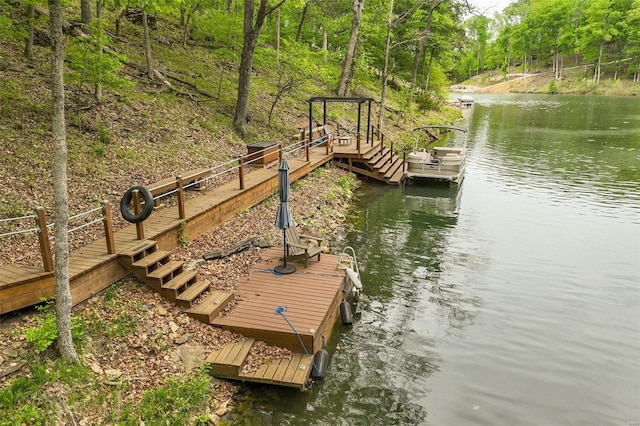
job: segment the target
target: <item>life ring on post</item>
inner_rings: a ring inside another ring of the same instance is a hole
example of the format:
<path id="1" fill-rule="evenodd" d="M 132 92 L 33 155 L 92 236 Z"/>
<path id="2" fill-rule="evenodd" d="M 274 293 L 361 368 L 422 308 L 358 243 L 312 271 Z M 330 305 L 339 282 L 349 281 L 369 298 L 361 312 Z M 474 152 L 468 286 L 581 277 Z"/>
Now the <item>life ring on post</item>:
<path id="1" fill-rule="evenodd" d="M 123 196 L 120 203 L 120 210 L 122 215 L 125 220 L 131 223 L 139 223 L 147 219 L 152 213 L 154 207 L 153 194 L 145 187 L 141 186 L 137 186 L 129 189 Z M 139 214 L 135 214 L 133 208 L 133 191 L 137 189 L 141 197 L 142 210 Z"/>

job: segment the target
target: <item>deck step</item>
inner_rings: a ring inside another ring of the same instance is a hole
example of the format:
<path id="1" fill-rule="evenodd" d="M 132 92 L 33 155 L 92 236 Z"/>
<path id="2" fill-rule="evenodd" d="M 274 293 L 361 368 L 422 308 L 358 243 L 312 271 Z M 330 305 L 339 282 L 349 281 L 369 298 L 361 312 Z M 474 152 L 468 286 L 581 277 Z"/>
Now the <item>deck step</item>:
<path id="1" fill-rule="evenodd" d="M 204 323 L 210 324 L 226 306 L 230 303 L 233 298 L 233 293 L 219 290 L 214 290 L 200 303 L 185 311 L 190 316 Z"/>
<path id="2" fill-rule="evenodd" d="M 383 165 L 379 168 L 378 173 L 384 175 L 389 172 L 389 170 L 393 168 L 394 164 L 398 161 L 398 157 L 394 155 L 391 159 L 391 161 L 389 161 L 389 157 L 388 157 Z"/>
<path id="3" fill-rule="evenodd" d="M 255 340 L 252 338 L 245 338 L 237 342 L 229 343 L 219 350 L 212 352 L 205 361 L 211 365 L 211 374 L 217 377 L 225 378 L 237 378 L 240 373 L 240 367 L 246 358 Z"/>
<path id="4" fill-rule="evenodd" d="M 131 264 L 131 267 L 135 270 L 140 270 L 145 275 L 147 275 L 159 267 L 169 262 L 170 253 L 162 250 L 158 250 L 151 253 Z"/>
<path id="5" fill-rule="evenodd" d="M 373 159 L 369 162 L 372 166 L 375 169 L 379 169 L 383 167 L 388 161 L 391 155 L 390 149 L 386 147 L 383 151 L 382 155 Z"/>
<path id="6" fill-rule="evenodd" d="M 361 143 L 362 154 L 361 158 L 367 161 L 371 160 L 380 150 L 379 143 L 375 143 L 373 147 L 366 145 L 363 143 Z"/>
<path id="7" fill-rule="evenodd" d="M 157 242 L 152 240 L 142 240 L 134 245 L 128 249 L 120 253 L 120 263 L 126 267 L 130 267 L 132 263 L 134 263 L 140 260 L 146 256 L 158 250 Z"/>
<path id="8" fill-rule="evenodd" d="M 403 178 L 404 172 L 402 167 L 399 167 L 396 171 L 393 176 L 389 178 L 388 183 L 393 184 L 400 184 Z"/>
<path id="9" fill-rule="evenodd" d="M 284 386 L 299 388 L 301 390 L 306 390 L 306 385 L 308 382 L 312 366 L 311 358 L 307 355 L 302 353 L 293 353 L 291 359 L 272 360 L 261 365 L 257 370 L 245 373 L 240 372 L 239 377 L 240 380 Z"/>
<path id="10" fill-rule="evenodd" d="M 193 303 L 196 299 L 202 295 L 202 293 L 209 289 L 211 283 L 207 280 L 200 280 L 188 286 L 188 288 L 182 292 L 177 295 L 175 302 L 178 306 L 185 308 L 192 308 Z M 179 275 L 182 276 L 183 274 Z"/>
<path id="11" fill-rule="evenodd" d="M 384 178 L 387 179 L 391 178 L 402 164 L 402 160 L 400 158 L 396 158 L 393 163 L 391 167 L 388 169 L 384 175 Z"/>
<path id="12" fill-rule="evenodd" d="M 169 261 L 169 262 L 161 266 L 150 273 L 145 277 L 154 283 L 162 286 L 166 284 L 179 274 L 182 273 L 183 263 L 179 261 Z"/>
<path id="13" fill-rule="evenodd" d="M 197 271 L 183 271 L 176 274 L 174 272 L 173 278 L 167 282 L 162 285 L 163 290 L 169 290 L 174 291 L 176 295 L 183 292 L 187 290 L 188 287 L 196 283 Z"/>

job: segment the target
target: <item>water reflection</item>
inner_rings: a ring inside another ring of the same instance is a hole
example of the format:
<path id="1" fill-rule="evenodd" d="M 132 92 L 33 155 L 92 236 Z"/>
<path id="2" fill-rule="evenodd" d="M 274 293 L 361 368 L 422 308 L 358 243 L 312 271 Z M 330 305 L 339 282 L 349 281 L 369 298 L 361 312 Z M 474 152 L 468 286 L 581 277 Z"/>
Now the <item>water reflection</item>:
<path id="1" fill-rule="evenodd" d="M 608 99 L 590 100 L 577 97 L 543 96 L 533 100 L 524 95 L 510 95 L 502 97 L 480 97 L 470 124 L 471 138 L 476 142 L 472 149 L 475 156 L 475 163 L 490 180 L 491 184 L 506 185 L 523 192 L 533 189 L 543 191 L 558 204 L 571 204 L 578 210 L 587 205 L 596 207 L 594 213 L 608 217 L 622 217 L 636 224 L 640 223 L 640 143 L 640 118 L 630 113 L 631 99 Z M 606 107 L 606 114 L 601 113 Z"/>
<path id="2" fill-rule="evenodd" d="M 348 219 L 351 230 L 343 244 L 356 247 L 366 297 L 354 328 L 342 329 L 325 381 L 306 394 L 271 388 L 252 388 L 258 399 L 247 424 L 343 425 L 576 424 L 632 424 L 640 421 L 640 236 L 640 105 L 633 99 L 596 99 L 515 95 L 511 96 L 478 96 L 468 119 L 470 128 L 466 177 L 461 189 L 440 186 L 392 188 L 374 185 L 363 185 Z"/>

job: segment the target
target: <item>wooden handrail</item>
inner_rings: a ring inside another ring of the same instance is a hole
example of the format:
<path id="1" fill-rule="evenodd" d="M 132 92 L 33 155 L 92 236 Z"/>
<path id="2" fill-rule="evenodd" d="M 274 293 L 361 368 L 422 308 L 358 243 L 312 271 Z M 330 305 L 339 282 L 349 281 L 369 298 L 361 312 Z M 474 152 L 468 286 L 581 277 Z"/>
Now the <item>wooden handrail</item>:
<path id="1" fill-rule="evenodd" d="M 310 144 L 312 135 L 310 135 L 310 137 L 306 140 L 305 149 L 306 157 L 306 161 L 309 162 L 310 160 Z"/>
<path id="2" fill-rule="evenodd" d="M 185 201 L 183 184 L 182 177 L 183 176 L 180 175 L 176 176 L 176 184 L 178 192 L 177 195 L 178 200 L 178 204 L 179 218 L 181 219 L 185 219 L 186 215 L 185 214 Z"/>
<path id="3" fill-rule="evenodd" d="M 134 209 L 134 215 L 140 215 L 142 211 L 140 196 L 139 191 L 135 188 L 132 192 L 133 205 Z M 137 240 L 144 240 L 144 228 L 142 222 L 138 222 L 136 225 Z"/>
<path id="4" fill-rule="evenodd" d="M 38 232 L 38 236 L 43 263 L 44 269 L 46 272 L 50 272 L 54 271 L 53 257 L 52 256 L 48 233 L 47 225 L 43 207 L 39 206 L 35 208 L 35 212 L 36 216 L 35 221 L 39 229 Z"/>
<path id="5" fill-rule="evenodd" d="M 244 190 L 245 186 L 244 179 L 244 171 L 243 162 L 243 158 L 242 156 L 238 158 L 239 166 L 239 178 L 240 190 Z"/>
<path id="6" fill-rule="evenodd" d="M 102 208 L 102 212 L 104 225 L 105 235 L 107 251 L 108 254 L 115 254 L 115 242 L 113 230 L 113 226 L 110 205 L 106 199 L 101 202 Z"/>

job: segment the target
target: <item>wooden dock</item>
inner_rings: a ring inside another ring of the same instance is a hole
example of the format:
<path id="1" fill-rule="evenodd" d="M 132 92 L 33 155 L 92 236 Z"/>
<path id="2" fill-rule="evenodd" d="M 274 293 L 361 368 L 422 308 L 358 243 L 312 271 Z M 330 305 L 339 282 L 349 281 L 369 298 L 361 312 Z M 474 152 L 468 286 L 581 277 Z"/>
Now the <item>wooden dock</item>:
<path id="1" fill-rule="evenodd" d="M 239 342 L 229 344 L 220 350 L 210 354 L 207 360 L 211 365 L 211 372 L 215 377 L 299 388 L 303 391 L 308 383 L 312 365 L 311 356 L 322 348 L 323 338 L 328 341 L 340 317 L 340 302 L 352 292 L 351 283 L 345 279 L 345 272 L 337 268 L 338 256 L 323 254 L 320 261 L 311 260 L 308 269 L 298 263 L 296 273 L 285 275 L 274 273 L 273 268 L 282 262 L 282 248 L 271 248 L 262 253 L 260 262 L 252 266 L 248 276 L 238 282 L 240 301 L 229 314 L 214 319 L 211 324 L 242 334 L 247 338 Z M 243 363 L 257 339 L 272 345 L 287 348 L 293 353 L 291 359 L 272 360 L 263 364 L 256 370 L 242 373 Z M 285 308 L 281 315 L 277 313 L 278 308 Z"/>
<path id="2" fill-rule="evenodd" d="M 144 223 L 144 238 L 156 241 L 159 249 L 170 251 L 180 245 L 181 227 L 184 231 L 184 238 L 191 240 L 195 239 L 229 220 L 238 213 L 257 204 L 275 193 L 278 185 L 277 168 L 260 168 L 246 174 L 244 181 L 244 189 L 240 189 L 237 181 L 232 181 L 207 191 L 185 202 L 186 218 L 180 219 L 177 207 L 162 209 L 151 215 Z M 114 233 L 116 253 L 108 254 L 104 236 L 70 253 L 69 270 L 72 304 L 78 304 L 132 272 L 119 262 L 121 255 L 127 252 L 140 243 L 135 225 L 130 225 Z M 55 294 L 53 273 L 33 266 L 8 264 L 0 266 L 0 314 L 2 314 L 40 303 L 43 298 L 52 298 Z M 311 150 L 310 161 L 289 159 L 290 177 L 292 182 L 305 176 L 313 170 L 332 160 L 332 154 L 326 154 L 324 146 Z"/>
<path id="3" fill-rule="evenodd" d="M 334 144 L 334 161 L 337 166 L 351 172 L 377 180 L 392 185 L 399 185 L 404 177 L 404 159 L 394 152 L 393 144 L 386 147 L 383 141 L 375 141 L 369 145 L 362 143 L 358 144 L 356 141 L 352 141 L 347 144 Z"/>
<path id="4" fill-rule="evenodd" d="M 278 185 L 278 167 L 253 169 L 241 179 L 241 184 L 232 181 L 202 192 L 198 196 L 185 201 L 183 218 L 177 207 L 160 209 L 142 223 L 142 235 L 135 225 L 129 225 L 114 233 L 111 246 L 104 236 L 70 253 L 69 270 L 72 304 L 78 304 L 131 273 L 166 298 L 184 309 L 187 314 L 201 321 L 242 334 L 245 338 L 209 355 L 212 374 L 218 377 L 307 389 L 312 371 L 312 355 L 323 347 L 323 339 L 328 341 L 339 319 L 341 302 L 352 293 L 351 283 L 337 266 L 338 257 L 322 253 L 320 260 L 311 259 L 306 267 L 300 263 L 296 272 L 287 276 L 274 273 L 273 268 L 281 262 L 283 248 L 272 248 L 263 252 L 261 261 L 252 267 L 248 277 L 241 279 L 238 285 L 240 300 L 226 316 L 218 317 L 234 297 L 233 293 L 213 290 L 207 280 L 199 280 L 195 271 L 187 271 L 182 263 L 171 259 L 171 250 L 179 245 L 182 238 L 193 240 L 224 223 L 238 213 L 259 203 L 275 193 Z M 34 266 L 0 265 L 0 315 L 39 303 L 55 294 L 53 273 Z M 363 154 L 351 147 L 343 147 L 340 153 L 329 152 L 326 146 L 318 146 L 310 150 L 308 160 L 288 159 L 291 182 L 299 179 L 338 156 L 360 157 L 366 155 L 375 156 L 377 147 L 371 147 Z M 243 368 L 258 341 L 289 349 L 292 353 L 291 358 L 271 360 L 251 370 Z"/>

